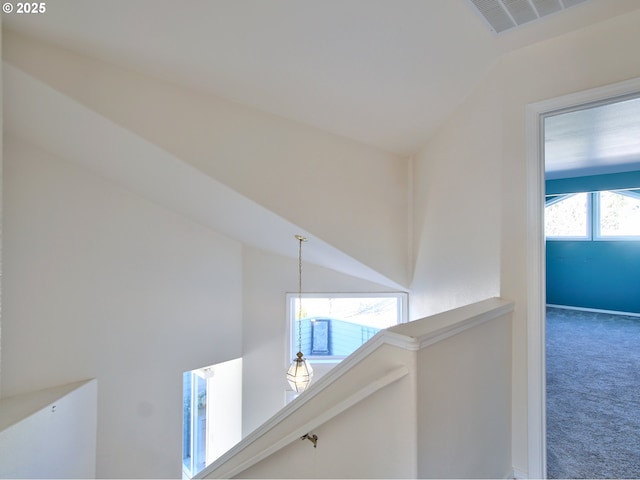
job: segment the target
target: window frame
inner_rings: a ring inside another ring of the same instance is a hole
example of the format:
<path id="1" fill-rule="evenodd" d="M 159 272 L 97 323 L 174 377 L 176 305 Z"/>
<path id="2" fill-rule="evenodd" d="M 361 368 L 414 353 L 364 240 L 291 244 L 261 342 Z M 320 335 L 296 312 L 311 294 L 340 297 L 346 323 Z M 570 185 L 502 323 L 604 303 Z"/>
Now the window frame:
<path id="1" fill-rule="evenodd" d="M 638 189 L 630 189 L 626 190 L 607 190 L 592 192 L 593 197 L 592 201 L 593 205 L 593 240 L 598 241 L 640 241 L 640 235 L 628 235 L 624 236 L 608 235 L 603 235 L 601 232 L 601 218 L 600 214 L 601 210 L 601 201 L 600 194 L 603 192 L 608 192 L 640 200 L 640 191 L 635 191 Z"/>
<path id="2" fill-rule="evenodd" d="M 564 194 L 555 194 L 547 195 L 547 198 L 551 197 L 550 200 L 545 199 L 545 208 L 560 202 L 573 196 L 583 193 L 587 194 L 587 236 L 547 236 L 545 230 L 545 240 L 552 241 L 640 241 L 640 235 L 622 236 L 602 235 L 601 230 L 601 218 L 600 214 L 601 210 L 600 196 L 602 192 L 609 192 L 637 199 L 640 199 L 640 189 L 634 188 L 633 189 L 601 190 L 585 192 L 575 192 Z"/>
<path id="3" fill-rule="evenodd" d="M 397 316 L 398 320 L 397 324 L 408 323 L 408 292 L 367 292 L 347 293 L 341 292 L 337 293 L 333 292 L 327 293 L 303 293 L 302 298 L 303 304 L 305 299 L 316 298 L 397 298 Z M 286 346 L 285 350 L 286 354 L 285 365 L 289 365 L 297 352 L 298 346 L 297 337 L 294 338 L 296 317 L 295 304 L 299 297 L 299 293 L 286 293 L 286 317 L 287 321 L 286 334 Z M 313 364 L 321 364 L 334 365 L 340 363 L 347 355 L 308 355 L 304 357 Z M 325 317 L 317 317 L 322 319 Z"/>
<path id="4" fill-rule="evenodd" d="M 559 203 L 572 197 L 583 193 L 587 195 L 586 208 L 586 234 L 583 236 L 552 236 L 546 234 L 546 227 L 545 230 L 545 240 L 552 241 L 593 241 L 593 222 L 594 218 L 593 213 L 593 201 L 592 192 L 571 192 L 573 193 L 547 195 L 547 197 L 553 197 L 549 201 L 545 201 L 544 209 L 545 213 L 545 222 L 546 220 L 546 208 Z"/>
<path id="5" fill-rule="evenodd" d="M 206 371 L 212 367 L 206 367 L 204 368 L 183 372 L 183 383 L 188 375 L 190 379 L 189 410 L 189 415 L 184 411 L 185 405 L 184 390 L 185 388 L 183 384 L 183 427 L 182 462 L 183 477 L 191 478 L 203 470 L 207 465 L 207 436 L 208 420 L 207 403 L 209 395 L 210 387 L 209 377 Z M 185 445 L 185 432 L 186 422 L 189 423 L 188 445 Z M 204 387 L 204 398 L 200 399 L 199 390 L 200 386 Z M 204 423 L 205 427 L 204 435 L 201 429 L 200 423 Z M 201 400 L 204 400 L 204 406 L 200 407 Z M 203 385 L 198 383 L 203 381 Z"/>

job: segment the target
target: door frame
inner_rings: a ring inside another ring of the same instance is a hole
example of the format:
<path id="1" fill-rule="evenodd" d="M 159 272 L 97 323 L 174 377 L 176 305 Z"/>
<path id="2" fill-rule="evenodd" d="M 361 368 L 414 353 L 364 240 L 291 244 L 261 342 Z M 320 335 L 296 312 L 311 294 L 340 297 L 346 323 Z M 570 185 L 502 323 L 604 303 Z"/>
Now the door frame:
<path id="1" fill-rule="evenodd" d="M 575 109 L 592 104 L 605 103 L 619 97 L 640 92 L 640 78 L 636 78 L 530 104 L 526 108 L 527 216 L 527 318 L 528 354 L 528 478 L 546 478 L 546 389 L 545 346 L 546 270 L 544 231 L 545 166 L 544 157 L 544 139 L 543 120 L 545 116 L 553 112 Z"/>

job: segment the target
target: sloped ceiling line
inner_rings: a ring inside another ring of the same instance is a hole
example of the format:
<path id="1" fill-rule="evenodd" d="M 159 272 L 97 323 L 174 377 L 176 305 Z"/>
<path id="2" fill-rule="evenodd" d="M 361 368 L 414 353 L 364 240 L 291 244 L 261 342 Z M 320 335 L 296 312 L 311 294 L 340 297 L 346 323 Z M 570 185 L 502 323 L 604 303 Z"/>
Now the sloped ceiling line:
<path id="1" fill-rule="evenodd" d="M 395 289 L 405 288 L 306 231 L 243 196 L 154 145 L 72 100 L 66 96 L 4 61 L 3 70 L 5 94 L 4 105 L 4 126 L 9 134 L 25 140 L 61 158 L 75 163 L 141 196 L 249 246 L 292 258 L 291 240 L 296 232 L 306 235 L 314 240 L 305 253 L 306 261 Z"/>
<path id="2" fill-rule="evenodd" d="M 535 4 L 549 6 L 581 4 L 539 21 L 532 21 L 498 36 L 491 34 L 466 0 L 326 0 L 317 2 L 293 0 L 190 0 L 177 3 L 173 0 L 54 0 L 43 15 L 2 15 L 2 25 L 54 45 L 195 89 L 201 90 L 401 155 L 415 154 L 470 91 L 501 54 L 637 9 L 638 0 L 500 0 L 513 9 Z"/>

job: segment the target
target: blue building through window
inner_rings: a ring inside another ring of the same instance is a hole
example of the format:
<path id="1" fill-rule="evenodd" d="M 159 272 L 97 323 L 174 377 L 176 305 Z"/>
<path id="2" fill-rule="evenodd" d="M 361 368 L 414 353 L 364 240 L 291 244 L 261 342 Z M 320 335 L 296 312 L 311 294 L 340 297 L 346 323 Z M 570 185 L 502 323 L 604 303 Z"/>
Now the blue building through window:
<path id="1" fill-rule="evenodd" d="M 319 357 L 345 357 L 354 351 L 379 332 L 381 328 L 367 326 L 337 319 L 325 318 L 304 318 L 302 322 L 302 351 L 306 358 Z M 294 335 L 296 339 L 298 334 L 298 325 L 296 321 Z"/>
<path id="2" fill-rule="evenodd" d="M 393 293 L 369 294 L 305 294 L 302 299 L 301 342 L 302 352 L 306 358 L 322 362 L 338 362 L 360 347 L 381 330 L 406 321 L 407 315 L 407 298 L 405 293 Z M 298 350 L 298 332 L 299 324 L 296 314 L 300 311 L 297 295 L 289 294 L 288 303 L 290 323 L 290 358 L 294 357 Z"/>

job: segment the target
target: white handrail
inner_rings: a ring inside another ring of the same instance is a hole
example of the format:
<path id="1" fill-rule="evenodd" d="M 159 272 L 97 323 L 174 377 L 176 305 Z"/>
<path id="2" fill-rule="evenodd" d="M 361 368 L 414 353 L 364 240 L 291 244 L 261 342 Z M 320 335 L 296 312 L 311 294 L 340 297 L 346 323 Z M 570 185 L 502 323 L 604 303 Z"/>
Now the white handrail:
<path id="1" fill-rule="evenodd" d="M 224 463 L 231 458 L 258 439 L 252 435 L 246 438 L 246 442 L 240 442 L 226 454 L 201 472 L 195 478 L 203 478 L 212 473 L 221 474 L 221 478 L 231 478 L 261 461 L 316 428 L 330 420 L 384 387 L 407 375 L 409 371 L 405 365 L 391 371 L 360 389 L 348 397 L 327 410 L 322 414 L 315 417 L 274 443 L 270 444 L 248 459 L 234 466 L 228 470 L 224 470 Z M 222 471 L 215 471 L 222 466 Z"/>
<path id="2" fill-rule="evenodd" d="M 249 468 L 314 429 L 386 386 L 395 382 L 409 373 L 407 365 L 392 367 L 378 378 L 360 379 L 360 384 L 353 384 L 353 392 L 321 413 L 313 416 L 284 435 L 270 443 L 266 437 L 283 421 L 312 401 L 316 397 L 384 345 L 411 352 L 415 352 L 488 321 L 499 317 L 513 310 L 513 302 L 498 298 L 491 298 L 486 300 L 397 326 L 381 331 L 325 375 L 294 401 L 290 403 L 270 419 L 193 478 L 206 478 L 210 476 L 230 478 Z M 244 451 L 250 458 L 244 459 L 237 457 Z M 249 449 L 256 451 L 250 454 Z"/>

